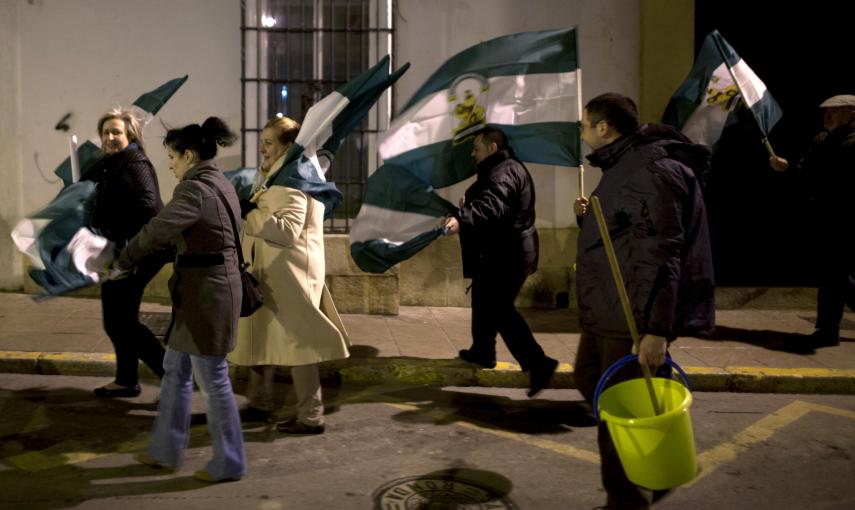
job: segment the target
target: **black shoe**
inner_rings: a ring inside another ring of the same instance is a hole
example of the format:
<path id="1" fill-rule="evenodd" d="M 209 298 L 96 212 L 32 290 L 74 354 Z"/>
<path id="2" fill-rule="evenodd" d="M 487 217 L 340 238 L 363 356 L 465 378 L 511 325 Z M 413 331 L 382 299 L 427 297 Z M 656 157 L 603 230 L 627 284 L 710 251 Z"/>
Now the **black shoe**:
<path id="1" fill-rule="evenodd" d="M 302 423 L 295 418 L 291 419 L 277 424 L 277 430 L 282 433 L 298 435 L 315 435 L 324 433 L 325 429 L 325 425 L 310 425 Z"/>
<path id="2" fill-rule="evenodd" d="M 274 411 L 261 409 L 253 406 L 250 406 L 240 412 L 241 421 L 246 422 L 259 422 L 263 423 L 270 422 Z"/>
<path id="3" fill-rule="evenodd" d="M 127 387 L 122 387 L 114 389 L 107 388 L 106 386 L 93 389 L 94 394 L 99 397 L 110 398 L 130 398 L 139 396 L 141 392 L 141 389 L 139 385 L 135 385 Z"/>
<path id="4" fill-rule="evenodd" d="M 839 346 L 840 344 L 840 339 L 839 332 L 830 332 L 825 330 L 817 329 L 811 336 L 811 345 L 815 350 L 815 348 Z"/>
<path id="5" fill-rule="evenodd" d="M 466 362 L 471 363 L 477 364 L 485 368 L 491 369 L 495 368 L 496 364 L 496 359 L 491 359 L 481 358 L 475 355 L 471 350 L 467 349 L 463 349 L 459 351 L 459 358 Z"/>
<path id="6" fill-rule="evenodd" d="M 532 368 L 530 372 L 530 382 L 531 386 L 527 394 L 530 398 L 536 395 L 548 385 L 558 366 L 558 361 L 547 356 L 539 368 Z"/>

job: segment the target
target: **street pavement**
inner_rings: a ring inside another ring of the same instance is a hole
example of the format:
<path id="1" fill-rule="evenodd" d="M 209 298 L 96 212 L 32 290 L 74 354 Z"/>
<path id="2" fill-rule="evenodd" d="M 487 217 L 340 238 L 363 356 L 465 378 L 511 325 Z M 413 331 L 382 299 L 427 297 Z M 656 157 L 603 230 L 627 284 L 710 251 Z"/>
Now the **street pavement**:
<path id="1" fill-rule="evenodd" d="M 133 461 L 132 454 L 145 450 L 156 413 L 158 389 L 153 381 L 144 383 L 141 397 L 125 399 L 96 399 L 90 391 L 102 378 L 0 373 L 0 510 L 107 509 L 159 510 L 234 509 L 281 510 L 393 510 L 416 509 L 473 510 L 589 510 L 606 502 L 599 478 L 596 428 L 575 389 L 550 389 L 530 400 L 516 388 L 448 387 L 398 384 L 329 384 L 324 387 L 327 429 L 321 436 L 288 436 L 277 432 L 272 423 L 244 422 L 243 431 L 248 469 L 241 482 L 210 485 L 192 479 L 192 472 L 203 468 L 212 455 L 201 393 L 194 392 L 189 446 L 182 467 L 174 473 L 153 469 Z M 855 395 L 751 394 L 695 391 L 691 409 L 699 473 L 656 506 L 657 510 L 696 509 L 772 510 L 798 508 L 841 510 L 854 508 Z M 289 385 L 279 382 L 275 391 L 282 404 L 279 420 L 294 412 L 294 395 Z M 238 406 L 247 404 L 238 386 Z"/>
<path id="2" fill-rule="evenodd" d="M 840 345 L 812 350 L 807 348 L 815 319 L 814 309 L 766 309 L 746 308 L 717 311 L 717 332 L 709 338 L 680 338 L 671 348 L 672 357 L 687 373 L 694 390 L 775 393 L 855 394 L 855 314 L 847 310 L 843 319 Z M 502 342 L 498 341 L 498 366 L 489 371 L 456 359 L 457 352 L 471 344 L 469 308 L 402 306 L 398 316 L 346 314 L 342 316 L 352 344 L 351 359 L 322 364 L 323 380 L 357 384 L 397 383 L 436 386 L 474 386 L 520 388 L 528 387 L 528 375 L 520 371 Z M 0 373 L 94 376 L 112 377 L 114 366 L 113 348 L 101 325 L 100 300 L 88 298 L 60 297 L 36 302 L 30 294 L 0 293 Z M 579 338 L 577 317 L 568 309 L 521 309 L 545 353 L 561 362 L 550 388 L 573 388 L 572 367 Z M 144 302 L 141 316 L 157 335 L 164 333 L 169 321 L 170 307 Z"/>

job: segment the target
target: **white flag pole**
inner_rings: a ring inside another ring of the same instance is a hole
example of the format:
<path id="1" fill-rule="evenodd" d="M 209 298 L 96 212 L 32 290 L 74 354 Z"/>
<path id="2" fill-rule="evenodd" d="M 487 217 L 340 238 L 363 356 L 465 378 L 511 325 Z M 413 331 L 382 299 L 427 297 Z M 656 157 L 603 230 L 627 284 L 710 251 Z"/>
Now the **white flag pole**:
<path id="1" fill-rule="evenodd" d="M 77 151 L 78 147 L 77 139 L 76 135 L 72 135 L 69 139 L 70 162 L 71 164 L 71 179 L 73 184 L 79 181 L 81 176 L 80 171 L 79 160 Z"/>
<path id="2" fill-rule="evenodd" d="M 582 142 L 581 139 L 581 129 L 582 105 L 582 91 L 581 82 L 582 72 L 581 67 L 577 66 L 577 112 L 579 116 L 580 128 L 578 146 L 580 150 L 579 157 L 579 174 L 578 176 L 579 198 L 585 198 L 584 177 L 584 168 L 581 153 Z"/>

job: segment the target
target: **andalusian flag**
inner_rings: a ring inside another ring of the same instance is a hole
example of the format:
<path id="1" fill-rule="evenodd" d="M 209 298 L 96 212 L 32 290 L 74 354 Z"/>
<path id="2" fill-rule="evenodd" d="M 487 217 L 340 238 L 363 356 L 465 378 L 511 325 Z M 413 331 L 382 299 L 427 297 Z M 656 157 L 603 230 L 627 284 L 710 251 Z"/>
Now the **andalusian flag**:
<path id="1" fill-rule="evenodd" d="M 335 153 L 348 135 L 362 120 L 387 88 L 397 81 L 409 67 L 408 63 L 390 75 L 390 58 L 388 54 L 370 69 L 351 80 L 338 90 L 326 96 L 308 110 L 296 139 L 286 156 L 283 169 L 275 174 L 265 185 L 281 185 L 299 189 L 325 204 L 325 217 L 329 218 L 342 199 L 342 194 L 333 183 L 326 181 L 324 175 L 331 164 Z"/>
<path id="2" fill-rule="evenodd" d="M 143 94 L 135 100 L 132 106 L 140 122 L 141 128 L 145 126 L 188 79 L 188 75 L 170 80 L 151 91 Z M 100 147 L 88 139 L 76 149 L 79 162 L 80 176 L 84 175 L 97 161 L 101 156 Z M 64 186 L 70 185 L 73 181 L 71 160 L 69 156 L 55 169 L 54 174 L 61 178 Z M 98 135 L 100 140 L 100 132 Z"/>
<path id="3" fill-rule="evenodd" d="M 382 138 L 379 150 L 385 164 L 368 178 L 362 207 L 352 226 L 350 236 L 352 256 L 361 269 L 370 272 L 382 272 L 397 263 L 410 257 L 444 232 L 442 226 L 446 215 L 456 207 L 435 193 L 437 189 L 448 187 L 475 174 L 475 165 L 471 157 L 473 133 L 488 123 L 506 132 L 517 157 L 526 162 L 573 167 L 579 165 L 580 153 L 578 129 L 579 113 L 577 38 L 575 28 L 521 33 L 500 37 L 466 49 L 443 64 L 415 94 Z"/>
<path id="4" fill-rule="evenodd" d="M 706 37 L 693 67 L 685 81 L 672 97 L 663 116 L 663 122 L 675 126 L 693 141 L 712 147 L 717 143 L 725 126 L 734 121 L 733 112 L 741 101 L 752 113 L 764 137 L 768 136 L 769 132 L 782 115 L 781 109 L 764 84 L 721 35 L 715 30 Z"/>
<path id="5" fill-rule="evenodd" d="M 44 289 L 46 296 L 59 295 L 96 284 L 99 280 L 98 270 L 103 269 L 113 256 L 113 243 L 102 237 L 95 235 L 89 228 L 95 197 L 95 183 L 90 181 L 73 182 L 70 156 L 53 172 L 63 179 L 64 187 L 57 196 L 44 208 L 18 222 L 11 233 L 15 245 L 30 261 L 29 276 Z M 142 94 L 133 104 L 143 126 L 152 118 L 187 80 L 187 75 L 167 82 L 152 91 Z M 102 155 L 100 148 L 89 140 L 77 148 L 80 175 L 84 175 L 98 160 Z"/>

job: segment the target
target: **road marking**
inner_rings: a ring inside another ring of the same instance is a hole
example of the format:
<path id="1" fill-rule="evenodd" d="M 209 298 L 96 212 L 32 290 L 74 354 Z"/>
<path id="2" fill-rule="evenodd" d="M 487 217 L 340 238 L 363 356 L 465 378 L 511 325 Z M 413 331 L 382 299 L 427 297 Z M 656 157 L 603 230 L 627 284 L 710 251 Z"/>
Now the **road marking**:
<path id="1" fill-rule="evenodd" d="M 701 470 L 697 477 L 686 485 L 687 487 L 697 483 L 711 474 L 723 465 L 736 459 L 738 455 L 747 450 L 754 445 L 767 440 L 780 430 L 813 411 L 820 412 L 855 419 L 855 412 L 825 405 L 796 400 L 785 406 L 774 413 L 761 419 L 734 435 L 732 439 L 716 446 L 698 455 L 698 463 Z"/>
<path id="2" fill-rule="evenodd" d="M 533 436 L 491 428 L 473 421 L 468 417 L 466 421 L 453 421 L 454 425 L 503 438 L 513 440 L 580 460 L 592 463 L 599 464 L 599 453 L 566 444 Z M 449 422 L 449 416 L 456 416 L 452 413 L 435 410 L 426 410 L 415 405 L 400 403 L 386 403 L 388 406 L 403 410 L 413 411 L 417 410 L 444 422 Z"/>
<path id="3" fill-rule="evenodd" d="M 738 455 L 754 445 L 767 440 L 780 430 L 811 412 L 820 412 L 848 418 L 855 419 L 855 412 L 839 408 L 796 400 L 785 406 L 772 414 L 761 419 L 737 433 L 729 440 L 699 454 L 697 458 L 700 472 L 694 480 L 685 485 L 687 487 L 697 483 L 714 472 L 720 467 L 736 459 Z M 452 422 L 457 426 L 520 442 L 579 460 L 596 464 L 600 463 L 599 453 L 550 440 L 518 433 L 495 429 L 475 422 L 468 418 L 464 421 L 448 420 L 455 414 L 436 410 L 426 410 L 401 400 L 397 403 L 385 403 L 390 407 L 411 411 L 417 410 L 444 422 Z"/>
<path id="4" fill-rule="evenodd" d="M 36 472 L 84 462 L 108 456 L 143 451 L 148 444 L 150 434 L 146 431 L 138 434 L 133 438 L 117 445 L 114 451 L 104 452 L 97 452 L 87 451 L 92 446 L 78 441 L 65 441 L 39 451 L 31 451 L 5 458 L 5 461 L 19 469 L 30 472 Z M 206 425 L 197 425 L 190 428 L 190 439 L 196 438 L 206 434 L 207 429 Z"/>

